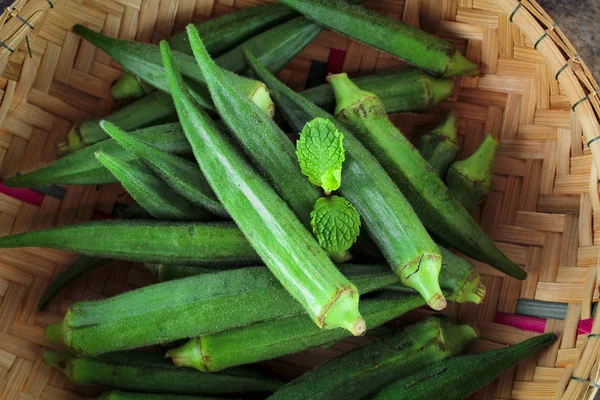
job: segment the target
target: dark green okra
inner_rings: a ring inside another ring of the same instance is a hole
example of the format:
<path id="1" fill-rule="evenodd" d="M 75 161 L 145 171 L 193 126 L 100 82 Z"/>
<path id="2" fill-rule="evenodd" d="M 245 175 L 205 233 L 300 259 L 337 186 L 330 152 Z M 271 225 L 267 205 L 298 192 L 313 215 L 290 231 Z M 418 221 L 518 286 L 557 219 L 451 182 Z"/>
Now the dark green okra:
<path id="1" fill-rule="evenodd" d="M 304 309 L 281 285 L 268 269 L 263 267 L 252 267 L 198 275 L 149 286 L 101 301 L 79 302 L 72 305 L 62 321 L 48 326 L 45 334 L 46 340 L 55 343 L 62 343 L 77 353 L 91 355 L 168 342 L 179 339 L 211 334 L 261 321 L 307 313 Z M 341 269 L 364 294 L 395 283 L 395 276 L 378 266 L 343 265 Z"/>
<path id="2" fill-rule="evenodd" d="M 446 304 L 437 279 L 441 265 L 441 256 L 437 247 L 425 230 L 411 206 L 372 154 L 342 125 L 330 115 L 284 85 L 265 69 L 250 53 L 246 53 L 253 70 L 271 90 L 275 100 L 295 130 L 301 131 L 305 124 L 315 118 L 320 117 L 332 121 L 343 134 L 346 158 L 342 174 L 341 192 L 358 210 L 371 237 L 381 250 L 386 259 L 405 285 L 412 287 L 419 291 L 433 309 L 443 309 Z M 431 271 L 426 277 L 424 271 Z"/>
<path id="3" fill-rule="evenodd" d="M 531 356 L 555 342 L 557 338 L 555 334 L 545 334 L 527 340 L 519 344 L 478 354 L 471 354 L 448 359 L 402 379 L 388 386 L 371 398 L 373 400 L 404 400 L 427 399 L 461 400 L 467 397 L 490 382 L 503 372 L 523 359 Z"/>
<path id="4" fill-rule="evenodd" d="M 88 357 L 73 355 L 65 351 L 44 351 L 43 358 L 45 363 L 60 370 L 70 379 L 76 383 L 85 383 L 103 385 L 119 389 L 155 393 L 193 394 L 198 395 L 238 395 L 246 393 L 271 393 L 277 390 L 283 384 L 279 381 L 249 369 L 235 369 L 216 374 L 204 374 L 192 369 L 182 368 L 175 368 L 162 354 L 143 352 L 122 352 L 93 357 Z"/>
<path id="5" fill-rule="evenodd" d="M 349 335 L 338 328 L 331 333 L 321 334 L 318 330 L 306 325 L 307 316 L 297 316 L 240 327 L 236 329 L 192 339 L 182 346 L 167 353 L 180 365 L 189 366 L 202 370 L 218 370 L 231 366 L 252 363 L 307 349 L 314 346 L 329 344 Z M 408 311 L 425 304 L 424 300 L 415 291 L 402 293 L 392 292 L 385 292 L 385 300 L 390 302 L 373 303 L 368 300 L 361 301 L 359 308 L 370 330 Z M 473 268 L 443 269 L 440 275 L 440 283 L 448 299 L 452 301 L 458 300 L 480 302 L 481 288 L 479 275 Z M 343 272 L 355 282 L 361 293 L 366 293 L 362 283 L 353 275 L 369 271 L 380 271 L 378 280 L 382 282 L 387 279 L 395 281 L 395 274 L 385 265 L 342 265 Z M 397 281 L 390 285 L 386 285 L 384 289 L 399 290 Z"/>
<path id="6" fill-rule="evenodd" d="M 114 390 L 116 391 L 107 392 L 103 394 L 94 400 L 222 400 L 222 398 L 207 397 L 203 396 L 184 395 L 162 394 L 139 393 L 125 392 Z"/>
<path id="7" fill-rule="evenodd" d="M 26 174 L 15 176 L 4 181 L 5 185 L 13 187 L 38 187 L 52 185 L 97 185 L 114 183 L 118 181 L 112 173 L 105 168 L 96 158 L 94 154 L 100 151 L 124 161 L 129 161 L 135 159 L 135 155 L 125 149 L 114 140 L 108 139 L 90 146 L 60 159 L 44 167 Z M 174 154 L 191 153 L 191 148 L 179 123 L 173 123 L 141 129 L 128 134 L 150 143 L 161 150 Z M 98 129 L 102 129 L 97 120 Z"/>
<path id="8" fill-rule="evenodd" d="M 296 13 L 286 6 L 279 4 L 270 4 L 246 9 L 214 18 L 196 25 L 206 44 L 208 51 L 214 56 L 218 56 L 231 49 L 235 46 L 262 31 L 291 19 Z M 113 98 L 123 98 L 140 96 L 154 89 L 133 74 L 125 72 L 112 88 Z M 192 55 L 186 32 L 181 32 L 167 39 L 173 50 Z"/>
<path id="9" fill-rule="evenodd" d="M 455 161 L 459 151 L 457 132 L 458 122 L 454 113 L 450 112 L 442 123 L 441 123 L 432 131 L 422 136 L 419 142 L 418 150 L 422 156 L 429 164 L 441 179 L 445 177 L 451 164 Z M 365 88 L 363 90 L 370 91 Z"/>
<path id="10" fill-rule="evenodd" d="M 160 264 L 156 263 L 144 263 L 145 267 L 154 275 L 159 282 L 165 282 L 169 281 L 207 273 L 219 272 L 224 270 L 241 268 L 238 266 L 230 266 L 232 267 L 225 266 L 209 267 L 189 265 Z"/>
<path id="11" fill-rule="evenodd" d="M 401 331 L 340 356 L 308 372 L 289 383 L 272 395 L 268 400 L 359 400 L 381 387 L 456 354 L 462 351 L 465 346 L 477 337 L 475 330 L 469 325 L 454 324 L 444 317 L 430 317 L 424 321 L 414 324 Z"/>
<path id="12" fill-rule="evenodd" d="M 420 70 L 411 68 L 403 71 L 371 75 L 352 79 L 355 84 L 365 90 L 375 93 L 382 99 L 387 113 L 412 112 L 425 112 L 434 107 L 437 103 L 450 97 L 453 91 L 454 84 L 451 79 L 435 78 Z M 333 112 L 336 104 L 335 97 L 332 87 L 328 83 L 312 88 L 300 93 L 310 101 L 329 112 Z"/>
<path id="13" fill-rule="evenodd" d="M 193 163 L 158 149 L 144 141 L 113 126 L 108 132 L 112 138 L 129 151 L 141 159 L 168 185 L 181 196 L 196 205 L 204 208 L 216 215 L 229 219 L 229 215 L 210 187 L 197 163 Z M 111 125 L 103 122 L 104 127 Z"/>
<path id="14" fill-rule="evenodd" d="M 372 93 L 361 90 L 341 74 L 329 78 L 334 87 L 338 101 L 336 111 L 337 119 L 349 128 L 376 157 L 411 203 L 423 223 L 428 229 L 447 243 L 467 255 L 484 262 L 518 279 L 524 279 L 528 274 L 501 252 L 472 217 L 450 193 L 442 181 L 418 152 L 387 117 L 381 100 Z"/>
<path id="15" fill-rule="evenodd" d="M 43 247 L 69 251 L 90 256 L 134 261 L 204 265 L 250 265 L 260 263 L 260 259 L 238 228 L 229 223 L 190 223 L 147 220 L 125 221 L 118 220 L 114 221 L 98 221 L 54 228 L 2 237 L 0 239 L 0 248 L 35 247 Z"/>
<path id="16" fill-rule="evenodd" d="M 191 144 L 197 161 L 218 198 L 264 262 L 285 288 L 307 311 L 320 328 L 344 327 L 356 335 L 362 335 L 366 329 L 358 311 L 359 295 L 356 288 L 340 273 L 311 234 L 266 181 L 248 163 L 241 153 L 217 127 L 207 114 L 196 105 L 186 89 L 182 76 L 177 72 L 174 58 L 165 41 L 161 45 L 165 67 L 176 107 L 187 137 Z M 209 87 L 216 106 L 221 111 L 223 95 L 244 97 L 236 87 L 218 97 L 210 82 Z M 194 27 L 190 26 L 190 43 L 196 55 L 199 47 L 206 52 Z M 228 79 L 206 54 L 213 69 L 219 73 L 216 77 Z M 207 78 L 213 78 L 215 74 L 205 74 L 212 69 L 201 63 L 200 68 Z M 246 129 L 252 132 L 255 119 L 247 118 Z M 247 117 L 242 103 L 234 114 Z M 268 122 L 273 123 L 264 113 L 258 111 Z M 228 116 L 221 112 L 222 116 L 229 123 Z"/>
<path id="17" fill-rule="evenodd" d="M 319 329 L 307 315 L 298 315 L 285 318 L 281 318 L 250 325 L 237 329 L 226 331 L 216 334 L 193 339 L 179 348 L 168 351 L 167 356 L 172 357 L 175 364 L 181 366 L 192 366 L 203 371 L 209 370 L 216 371 L 235 365 L 243 365 L 271 359 L 281 356 L 294 353 L 318 346 L 329 345 L 351 336 L 349 332 L 340 328 L 328 330 Z M 425 304 L 425 300 L 417 294 L 379 300 L 364 300 L 360 302 L 359 309 L 369 328 L 375 328 Z M 218 350 L 218 354 L 213 354 L 212 348 Z M 202 358 L 202 354 L 208 354 L 209 357 Z"/>
<path id="18" fill-rule="evenodd" d="M 281 2 L 295 9 L 309 18 L 328 28 L 391 54 L 435 75 L 448 77 L 458 75 L 465 75 L 472 76 L 478 74 L 478 67 L 456 50 L 454 45 L 448 41 L 436 37 L 405 23 L 398 21 L 378 12 L 355 5 L 350 5 L 342 0 L 281 0 Z"/>
<path id="19" fill-rule="evenodd" d="M 450 168 L 446 180 L 450 193 L 460 202 L 467 211 L 473 212 L 478 205 L 485 199 L 492 187 L 492 170 L 495 157 L 499 144 L 498 140 L 492 135 L 488 134 L 478 149 L 467 159 L 455 162 Z"/>
<path id="20" fill-rule="evenodd" d="M 135 201 L 139 204 L 155 218 L 174 221 L 196 221 L 211 220 L 211 213 L 194 205 L 174 191 L 151 171 L 141 160 L 125 161 L 101 152 L 97 152 L 96 157 L 105 167 L 113 173 Z M 103 127 L 108 131 L 118 130 L 116 126 L 104 123 Z"/>

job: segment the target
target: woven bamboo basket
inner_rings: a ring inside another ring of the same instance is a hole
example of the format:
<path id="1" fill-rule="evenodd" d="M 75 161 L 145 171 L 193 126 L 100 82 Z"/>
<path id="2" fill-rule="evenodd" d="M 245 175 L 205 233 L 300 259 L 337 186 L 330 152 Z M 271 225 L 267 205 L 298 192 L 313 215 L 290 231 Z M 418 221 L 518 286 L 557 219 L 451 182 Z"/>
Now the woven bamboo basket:
<path id="1" fill-rule="evenodd" d="M 396 123 L 411 138 L 438 122 L 447 110 L 455 110 L 460 120 L 461 157 L 470 155 L 488 130 L 499 134 L 501 143 L 495 169 L 493 190 L 475 217 L 509 257 L 526 268 L 530 276 L 523 283 L 477 263 L 488 291 L 484 305 L 449 305 L 446 314 L 477 325 L 481 337 L 471 350 L 478 351 L 516 343 L 543 331 L 559 333 L 560 339 L 550 349 L 506 372 L 492 384 L 475 395 L 474 399 L 592 399 L 598 390 L 600 354 L 600 312 L 592 318 L 592 303 L 599 300 L 600 200 L 597 171 L 600 161 L 599 87 L 559 27 L 533 0 L 370 0 L 366 5 L 450 40 L 471 59 L 482 63 L 482 76 L 458 79 L 453 97 L 425 115 L 394 115 Z M 120 74 L 119 66 L 70 31 L 76 22 L 115 37 L 155 43 L 193 22 L 263 3 L 259 0 L 18 0 L 0 19 L 0 178 L 31 171 L 55 160 L 55 143 L 62 139 L 73 123 L 108 114 L 115 106 L 109 96 L 110 85 Z M 44 326 L 59 320 L 73 301 L 111 296 L 152 282 L 152 278 L 139 266 L 116 262 L 77 281 L 41 314 L 34 309 L 44 288 L 76 256 L 55 250 L 30 249 L 0 250 L 0 399 L 79 399 L 99 394 L 99 388 L 74 385 L 42 363 L 40 351 L 51 346 L 43 341 Z M 10 189 L 0 184 L 0 236 L 105 217 L 128 199 L 121 186 L 85 187 L 49 187 L 34 191 Z M 302 89 L 315 70 L 332 72 L 342 70 L 354 75 L 404 68 L 403 62 L 326 30 L 279 75 L 293 89 Z M 329 348 L 312 350 L 262 364 L 288 379 L 348 349 L 365 339 L 352 339 Z M 566 319 L 537 319 L 527 331 L 510 324 L 520 298 L 566 303 Z M 396 323 L 403 324 L 429 312 L 421 309 Z"/>

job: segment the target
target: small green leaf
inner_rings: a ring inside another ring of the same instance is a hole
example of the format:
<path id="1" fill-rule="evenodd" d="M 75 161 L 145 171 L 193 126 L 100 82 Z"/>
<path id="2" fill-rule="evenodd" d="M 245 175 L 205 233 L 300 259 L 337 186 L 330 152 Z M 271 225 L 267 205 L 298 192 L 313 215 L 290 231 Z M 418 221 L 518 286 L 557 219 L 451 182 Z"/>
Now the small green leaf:
<path id="1" fill-rule="evenodd" d="M 316 118 L 305 125 L 297 142 L 297 149 L 296 153 L 301 167 L 302 173 L 307 176 L 310 182 L 317 186 L 321 186 L 327 194 L 338 189 L 341 184 L 341 175 L 342 165 L 345 159 L 345 153 L 343 145 L 343 135 L 335 126 L 331 121 L 321 118 Z"/>
<path id="2" fill-rule="evenodd" d="M 361 222 L 359 213 L 356 209 L 349 201 L 342 197 L 336 196 L 318 198 L 311 213 L 311 225 L 314 233 L 321 247 L 328 251 L 335 252 L 342 252 L 348 250 L 356 241 L 359 235 Z"/>

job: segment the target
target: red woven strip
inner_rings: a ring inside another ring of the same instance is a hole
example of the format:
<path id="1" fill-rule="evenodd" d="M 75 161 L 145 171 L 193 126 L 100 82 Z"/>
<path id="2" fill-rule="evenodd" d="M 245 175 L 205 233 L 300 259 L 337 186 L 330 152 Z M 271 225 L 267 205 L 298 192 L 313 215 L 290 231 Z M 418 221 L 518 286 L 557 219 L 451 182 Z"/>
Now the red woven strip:
<path id="1" fill-rule="evenodd" d="M 99 211 L 94 211 L 92 215 L 91 220 L 95 221 L 106 220 L 112 220 L 116 218 L 113 215 Z"/>
<path id="2" fill-rule="evenodd" d="M 335 49 L 331 49 L 328 61 L 327 72 L 329 74 L 334 74 L 341 73 L 346 53 L 346 50 Z"/>
<path id="3" fill-rule="evenodd" d="M 0 182 L 0 192 L 6 195 L 24 202 L 39 206 L 43 203 L 44 195 L 30 189 L 22 188 L 16 188 L 8 187 L 4 185 Z"/>
<path id="4" fill-rule="evenodd" d="M 593 318 L 589 318 L 591 319 L 580 320 L 578 327 L 578 334 L 590 334 L 592 331 L 593 322 Z"/>
<path id="5" fill-rule="evenodd" d="M 497 312 L 495 318 L 495 322 L 511 326 L 518 328 L 522 330 L 540 333 L 544 333 L 546 325 L 547 320 L 542 318 L 533 317 L 500 312 Z"/>

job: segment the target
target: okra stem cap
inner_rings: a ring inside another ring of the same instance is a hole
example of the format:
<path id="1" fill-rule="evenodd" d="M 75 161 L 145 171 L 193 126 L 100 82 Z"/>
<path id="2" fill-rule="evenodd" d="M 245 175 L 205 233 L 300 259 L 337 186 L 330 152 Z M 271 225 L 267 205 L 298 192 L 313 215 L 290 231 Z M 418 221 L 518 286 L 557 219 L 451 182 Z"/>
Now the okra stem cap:
<path id="1" fill-rule="evenodd" d="M 147 92 L 147 91 L 138 77 L 128 72 L 123 72 L 119 79 L 114 82 L 111 88 L 111 97 L 116 100 L 119 100 L 133 98 L 138 98 L 144 96 Z"/>

